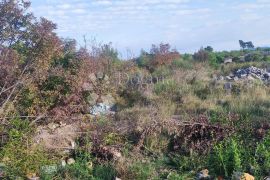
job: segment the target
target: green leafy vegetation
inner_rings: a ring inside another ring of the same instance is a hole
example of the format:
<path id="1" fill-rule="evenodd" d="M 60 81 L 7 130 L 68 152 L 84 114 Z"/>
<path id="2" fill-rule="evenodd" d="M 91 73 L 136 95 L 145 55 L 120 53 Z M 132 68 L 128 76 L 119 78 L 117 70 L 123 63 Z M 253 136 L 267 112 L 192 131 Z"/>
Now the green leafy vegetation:
<path id="1" fill-rule="evenodd" d="M 31 3 L 23 1 L 6 1 L 0 2 L 0 154 L 0 178 L 12 179 L 38 177 L 42 179 L 74 179 L 113 180 L 117 178 L 126 179 L 158 179 L 181 180 L 199 178 L 200 174 L 207 173 L 213 178 L 229 179 L 234 175 L 248 173 L 258 179 L 262 179 L 269 175 L 270 167 L 270 122 L 269 77 L 258 78 L 254 74 L 247 77 L 230 76 L 239 70 L 253 66 L 260 68 L 260 75 L 264 69 L 269 69 L 269 49 L 255 48 L 252 42 L 240 42 L 241 50 L 216 52 L 211 46 L 203 47 L 193 54 L 181 54 L 166 43 L 152 45 L 149 52 L 142 50 L 138 57 L 122 61 L 112 43 L 77 48 L 76 40 L 60 38 L 55 32 L 56 25 L 43 17 L 39 20 L 28 12 Z"/>

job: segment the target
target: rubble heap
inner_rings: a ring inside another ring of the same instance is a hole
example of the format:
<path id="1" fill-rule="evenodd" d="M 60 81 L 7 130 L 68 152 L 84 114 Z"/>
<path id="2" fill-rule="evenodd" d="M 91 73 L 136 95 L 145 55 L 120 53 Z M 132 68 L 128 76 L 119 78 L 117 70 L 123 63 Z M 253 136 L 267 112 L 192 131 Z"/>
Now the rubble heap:
<path id="1" fill-rule="evenodd" d="M 225 78 L 228 80 L 233 80 L 246 79 L 250 79 L 250 80 L 254 79 L 258 79 L 263 81 L 267 83 L 270 83 L 270 70 L 263 69 L 252 66 L 247 68 L 242 68 L 237 70 L 233 73 Z"/>

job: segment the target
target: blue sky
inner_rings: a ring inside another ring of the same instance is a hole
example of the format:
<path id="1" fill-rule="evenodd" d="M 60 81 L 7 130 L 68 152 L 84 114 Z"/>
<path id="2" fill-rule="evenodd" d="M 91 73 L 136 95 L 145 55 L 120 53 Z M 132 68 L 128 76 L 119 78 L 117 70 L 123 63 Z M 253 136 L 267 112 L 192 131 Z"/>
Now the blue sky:
<path id="1" fill-rule="evenodd" d="M 94 39 L 98 42 L 106 43 L 110 42 L 122 52 L 122 56 L 126 56 L 125 54 L 127 49 L 137 55 L 141 48 L 148 50 L 152 44 L 156 44 L 162 42 L 170 44 L 181 52 L 194 52 L 202 46 L 212 45 L 215 50 L 224 50 L 239 49 L 238 40 L 242 38 L 245 42 L 250 40 L 254 42 L 255 46 L 263 46 L 270 45 L 270 0 L 32 0 L 32 10 L 37 17 L 42 16 L 58 24 L 58 28 L 57 32 L 60 36 L 65 37 L 74 38 L 82 45 L 84 34 L 89 41 L 88 44 Z"/>

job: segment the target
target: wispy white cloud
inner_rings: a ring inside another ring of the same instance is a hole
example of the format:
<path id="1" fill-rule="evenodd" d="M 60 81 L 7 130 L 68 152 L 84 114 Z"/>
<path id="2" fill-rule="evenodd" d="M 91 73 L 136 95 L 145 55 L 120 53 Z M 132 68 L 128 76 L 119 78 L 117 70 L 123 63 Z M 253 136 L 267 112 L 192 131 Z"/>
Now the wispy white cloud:
<path id="1" fill-rule="evenodd" d="M 265 43 L 266 36 L 270 37 L 270 33 L 265 30 L 269 28 L 270 20 L 268 11 L 270 4 L 270 0 L 251 0 L 243 2 L 242 0 L 222 0 L 218 1 L 214 0 L 145 0 L 141 1 L 135 0 L 38 0 L 33 2 L 34 6 L 32 9 L 37 16 L 44 16 L 58 24 L 58 33 L 62 36 L 69 36 L 81 40 L 83 35 L 96 36 L 104 41 L 113 41 L 124 49 L 127 47 L 138 49 L 145 47 L 152 43 L 165 42 L 167 41 L 175 44 L 180 49 L 192 51 L 203 45 L 216 45 L 218 49 L 229 48 L 238 48 L 237 40 L 240 39 L 256 40 L 260 43 Z"/>

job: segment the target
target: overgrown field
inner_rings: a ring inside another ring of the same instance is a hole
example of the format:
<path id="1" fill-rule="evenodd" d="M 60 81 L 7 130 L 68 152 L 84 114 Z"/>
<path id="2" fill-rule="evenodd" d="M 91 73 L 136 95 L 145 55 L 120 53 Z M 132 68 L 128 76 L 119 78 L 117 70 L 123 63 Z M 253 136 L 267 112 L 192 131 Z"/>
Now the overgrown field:
<path id="1" fill-rule="evenodd" d="M 249 74 L 242 78 L 230 78 L 237 70 L 253 66 L 267 71 L 270 67 L 269 49 L 245 49 L 234 51 L 215 52 L 211 47 L 202 48 L 194 54 L 183 54 L 171 49 L 169 44 L 153 45 L 149 52 L 144 51 L 137 57 L 126 60 L 119 59 L 117 50 L 113 48 L 112 44 L 94 45 L 78 48 L 75 40 L 59 38 L 55 32 L 56 25 L 44 18 L 38 19 L 28 13 L 29 3 L 10 1 L 0 1 L 0 179 L 29 179 L 39 177 L 43 179 L 88 179 L 113 180 L 119 178 L 124 180 L 135 179 L 141 180 L 152 179 L 184 180 L 191 179 L 241 179 L 245 172 L 260 180 L 270 175 L 270 89 L 269 85 L 270 77 L 266 77 L 262 80 Z M 229 58 L 233 59 L 231 63 L 222 63 Z"/>

